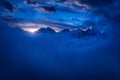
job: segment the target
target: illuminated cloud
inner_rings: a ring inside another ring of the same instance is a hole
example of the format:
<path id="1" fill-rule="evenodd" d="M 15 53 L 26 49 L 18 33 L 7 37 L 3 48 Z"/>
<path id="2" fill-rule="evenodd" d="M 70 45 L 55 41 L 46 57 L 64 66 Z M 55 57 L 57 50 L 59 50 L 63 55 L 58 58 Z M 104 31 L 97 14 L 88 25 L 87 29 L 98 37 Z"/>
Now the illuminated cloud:
<path id="1" fill-rule="evenodd" d="M 103 15 L 95 13 L 96 12 L 95 10 L 99 11 L 98 7 L 97 9 L 96 9 L 90 5 L 90 1 L 77 0 L 42 0 L 20 0 L 20 1 L 18 4 L 16 1 L 15 5 L 20 5 L 18 6 L 22 9 L 11 14 L 7 13 L 1 13 L 1 17 L 2 16 L 7 20 L 10 25 L 12 21 L 12 26 L 17 27 L 19 27 L 26 31 L 28 31 L 27 30 L 32 32 L 36 31 L 41 28 L 46 28 L 48 27 L 54 30 L 56 31 L 54 32 L 59 32 L 65 29 L 74 30 L 81 28 L 95 27 L 97 30 L 104 31 L 109 30 L 105 27 L 108 26 L 108 23 L 105 23 L 107 20 Z M 12 9 L 14 8 L 12 4 L 10 8 Z M 13 3 L 13 1 L 8 1 L 11 3 Z M 109 4 L 112 0 L 108 2 Z M 107 2 L 103 3 L 105 4 L 106 3 L 107 5 Z M 99 2 L 97 3 L 101 3 L 103 2 Z M 100 12 L 103 13 L 105 12 Z M 91 0 L 93 1 L 95 0 Z M 5 5 L 7 5 L 6 3 Z M 10 10 L 9 8 L 8 10 Z M 52 14 L 49 14 L 50 13 Z"/>

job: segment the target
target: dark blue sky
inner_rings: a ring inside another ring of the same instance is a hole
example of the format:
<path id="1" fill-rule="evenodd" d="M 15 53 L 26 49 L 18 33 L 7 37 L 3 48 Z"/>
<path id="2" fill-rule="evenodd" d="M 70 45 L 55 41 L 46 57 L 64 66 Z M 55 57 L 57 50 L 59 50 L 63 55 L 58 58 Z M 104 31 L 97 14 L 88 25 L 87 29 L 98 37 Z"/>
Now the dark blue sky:
<path id="1" fill-rule="evenodd" d="M 119 20 L 120 22 L 120 12 L 119 8 L 120 0 L 100 0 L 102 1 L 94 0 L 38 0 L 0 0 L 0 80 L 120 80 L 120 25 Z"/>

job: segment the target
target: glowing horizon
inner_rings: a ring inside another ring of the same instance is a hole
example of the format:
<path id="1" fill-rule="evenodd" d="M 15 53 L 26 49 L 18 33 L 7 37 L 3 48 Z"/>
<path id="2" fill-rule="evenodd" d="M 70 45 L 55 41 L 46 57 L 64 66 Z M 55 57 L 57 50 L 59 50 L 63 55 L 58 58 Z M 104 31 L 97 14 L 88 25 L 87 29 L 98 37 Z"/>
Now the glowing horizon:
<path id="1" fill-rule="evenodd" d="M 32 33 L 38 32 L 37 31 L 41 28 L 34 28 L 29 27 L 25 28 L 22 28 L 22 30 Z"/>

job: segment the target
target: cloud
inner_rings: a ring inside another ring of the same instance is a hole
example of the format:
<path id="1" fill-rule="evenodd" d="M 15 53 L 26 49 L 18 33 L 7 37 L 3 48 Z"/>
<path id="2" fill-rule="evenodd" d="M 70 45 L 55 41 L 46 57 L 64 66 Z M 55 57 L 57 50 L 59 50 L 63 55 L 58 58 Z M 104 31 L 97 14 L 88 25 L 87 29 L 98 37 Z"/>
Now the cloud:
<path id="1" fill-rule="evenodd" d="M 42 79 L 51 80 L 56 80 L 60 79 L 62 80 L 66 79 L 73 80 L 79 79 L 77 80 L 89 79 L 93 80 L 100 79 L 105 80 L 110 79 L 114 80 L 116 79 L 120 80 L 120 69 L 119 71 L 120 65 L 119 60 L 120 52 L 120 39 L 119 34 L 120 36 L 119 17 L 119 2 L 117 1 L 111 4 L 111 1 L 104 0 L 103 2 L 101 1 L 96 2 L 95 0 L 90 1 L 81 3 L 77 4 L 72 1 L 74 0 L 67 0 L 62 2 L 58 0 L 56 2 L 52 0 L 37 0 L 39 5 L 43 3 L 49 4 L 50 3 L 55 3 L 50 5 L 55 6 L 56 12 L 49 14 L 45 12 L 39 12 L 35 10 L 37 6 L 32 6 L 32 7 L 24 5 L 18 4 L 25 10 L 23 11 L 10 14 L 6 13 L 5 12 L 4 17 L 11 16 L 14 18 L 8 20 L 4 18 L 0 19 L 0 72 L 2 76 L 0 79 L 3 80 L 3 79 L 8 80 L 8 79 L 17 80 L 21 79 L 22 80 L 28 80 L 32 79 L 33 80 L 37 79 L 42 80 Z M 22 30 L 21 28 L 25 28 L 30 29 L 37 28 L 37 29 L 41 28 L 37 34 L 31 34 L 27 32 Z M 82 6 L 86 7 L 88 6 L 92 6 L 90 10 L 85 11 L 87 12 L 82 12 L 77 9 Z M 17 3 L 18 0 L 13 0 Z M 43 4 L 45 7 L 47 5 Z M 57 33 L 54 31 L 59 31 Z"/>
<path id="2" fill-rule="evenodd" d="M 29 6 L 33 6 L 34 7 L 39 5 L 37 2 L 37 1 L 25 0 L 24 1 L 24 3 Z"/>
<path id="3" fill-rule="evenodd" d="M 53 7 L 40 6 L 39 5 L 36 9 L 36 10 L 41 11 L 48 13 L 52 13 L 56 12 L 56 9 Z"/>
<path id="4" fill-rule="evenodd" d="M 78 0 L 76 1 L 80 1 L 80 2 L 94 7 L 98 7 L 108 5 L 114 1 L 115 0 L 103 0 L 99 1 L 95 0 Z"/>
<path id="5" fill-rule="evenodd" d="M 6 9 L 10 12 L 12 12 L 12 13 L 16 11 L 16 7 L 15 6 L 12 2 L 4 0 L 5 1 L 0 1 L 0 6 Z"/>
<path id="6" fill-rule="evenodd" d="M 9 26 L 2 20 L 0 20 L 0 26 L 1 24 L 0 31 L 0 56 L 3 58 L 0 58 L 0 73 L 4 76 L 0 77 L 1 80 L 4 79 L 31 79 L 33 80 L 37 78 L 38 79 L 50 79 L 54 80 L 62 78 L 63 79 L 69 79 L 73 80 L 77 78 L 78 79 L 89 79 L 93 78 L 98 79 L 102 74 L 103 78 L 101 79 L 107 79 L 103 77 L 105 76 L 111 79 L 111 78 L 118 77 L 119 79 L 119 72 L 120 74 L 119 67 L 119 49 L 117 49 L 118 42 L 114 43 L 110 41 L 110 43 L 107 39 L 105 43 L 102 39 L 102 44 L 100 39 L 97 39 L 100 41 L 95 40 L 81 39 L 70 37 L 64 36 L 67 34 L 65 33 L 60 33 L 55 35 L 53 34 L 44 34 L 34 35 L 28 34 L 18 28 L 13 28 Z M 100 66 L 101 67 L 96 67 L 96 65 Z M 87 28 L 87 32 L 90 32 Z M 90 46 L 94 44 L 96 45 L 94 46 Z M 81 76 L 76 76 L 78 75 L 83 75 Z M 82 30 L 86 31 L 86 29 Z M 71 31 L 67 31 L 68 33 Z M 100 44 L 101 45 L 98 45 L 96 44 Z"/>

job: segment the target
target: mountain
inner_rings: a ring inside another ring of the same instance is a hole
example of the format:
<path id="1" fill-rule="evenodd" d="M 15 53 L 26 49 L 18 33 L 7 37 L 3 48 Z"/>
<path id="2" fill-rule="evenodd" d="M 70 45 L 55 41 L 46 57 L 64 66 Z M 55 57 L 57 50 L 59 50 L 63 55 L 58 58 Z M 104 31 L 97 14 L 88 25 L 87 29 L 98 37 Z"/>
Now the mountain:
<path id="1" fill-rule="evenodd" d="M 51 34 L 52 33 L 56 33 L 55 30 L 54 30 L 49 27 L 45 28 L 41 28 L 36 32 L 39 33 L 46 33 Z"/>

